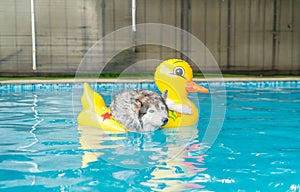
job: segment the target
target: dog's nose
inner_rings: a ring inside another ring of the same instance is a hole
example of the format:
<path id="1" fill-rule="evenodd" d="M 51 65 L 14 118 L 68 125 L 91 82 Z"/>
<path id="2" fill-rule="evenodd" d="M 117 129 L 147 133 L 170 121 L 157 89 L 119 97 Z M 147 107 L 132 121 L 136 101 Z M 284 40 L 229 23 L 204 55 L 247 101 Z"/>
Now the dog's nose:
<path id="1" fill-rule="evenodd" d="M 168 122 L 168 118 L 163 118 L 162 121 L 163 122 L 162 126 L 166 125 Z"/>

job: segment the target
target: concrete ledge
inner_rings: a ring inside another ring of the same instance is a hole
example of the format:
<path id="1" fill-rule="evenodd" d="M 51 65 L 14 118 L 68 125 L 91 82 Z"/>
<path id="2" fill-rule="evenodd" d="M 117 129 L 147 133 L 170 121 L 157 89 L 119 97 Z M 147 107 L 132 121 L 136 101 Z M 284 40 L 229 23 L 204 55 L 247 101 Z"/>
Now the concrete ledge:
<path id="1" fill-rule="evenodd" d="M 123 83 L 121 82 L 128 83 L 136 83 L 149 82 L 153 82 L 153 79 L 61 79 L 45 80 L 35 79 L 32 79 L 28 80 L 4 80 L 0 81 L 0 84 L 28 84 L 49 83 L 56 83 L 54 84 L 61 83 L 75 83 L 92 82 L 97 83 L 95 82 L 104 83 Z M 203 82 L 222 82 L 220 81 L 229 82 L 237 82 L 264 81 L 300 81 L 300 77 L 295 78 L 289 77 L 285 77 L 281 78 L 211 78 L 207 79 L 201 78 L 194 78 L 194 81 Z"/>

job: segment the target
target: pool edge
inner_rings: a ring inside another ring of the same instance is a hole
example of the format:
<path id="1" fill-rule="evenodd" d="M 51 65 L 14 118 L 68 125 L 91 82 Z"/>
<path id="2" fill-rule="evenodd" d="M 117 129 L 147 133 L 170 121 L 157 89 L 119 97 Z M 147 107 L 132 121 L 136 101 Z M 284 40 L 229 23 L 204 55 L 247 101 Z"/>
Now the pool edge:
<path id="1" fill-rule="evenodd" d="M 0 81 L 0 84 L 32 84 L 41 83 L 45 84 L 46 83 L 74 83 L 93 82 L 114 83 L 118 82 L 118 83 L 122 82 L 126 83 L 130 82 L 135 83 L 149 82 L 153 82 L 155 80 L 151 79 L 64 79 L 44 80 L 37 80 L 34 79 L 30 80 L 4 80 Z M 194 78 L 194 81 L 201 82 L 218 82 L 222 81 L 227 82 L 235 82 L 266 81 L 300 81 L 300 78 L 293 78 L 289 77 L 287 78 L 207 78 L 209 79 L 201 78 Z"/>

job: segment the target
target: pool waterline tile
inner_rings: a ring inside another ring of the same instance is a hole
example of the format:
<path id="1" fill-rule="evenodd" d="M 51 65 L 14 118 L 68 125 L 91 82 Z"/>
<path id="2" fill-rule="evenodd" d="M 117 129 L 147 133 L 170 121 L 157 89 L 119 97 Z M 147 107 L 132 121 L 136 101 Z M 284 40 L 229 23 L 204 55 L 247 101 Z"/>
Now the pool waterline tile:
<path id="1" fill-rule="evenodd" d="M 39 82 L 29 83 L 31 82 L 23 83 L 3 83 L 5 82 L 0 83 L 0 93 L 5 92 L 7 93 L 12 92 L 12 93 L 19 92 L 30 91 L 43 90 L 47 91 L 56 90 L 62 90 L 83 89 L 83 82 L 56 82 L 50 81 L 48 82 Z M 234 87 L 239 86 L 237 87 L 254 88 L 267 88 L 296 87 L 300 87 L 300 80 L 273 80 L 265 81 L 267 80 L 261 81 L 207 81 L 199 80 L 194 80 L 199 84 L 206 87 L 214 86 L 215 87 L 221 86 L 230 87 Z M 92 88 L 97 89 L 95 90 L 102 89 L 108 90 L 115 89 L 121 90 L 132 89 L 158 89 L 153 81 L 136 81 L 132 82 L 128 81 L 109 81 L 99 82 L 95 81 L 90 83 Z"/>

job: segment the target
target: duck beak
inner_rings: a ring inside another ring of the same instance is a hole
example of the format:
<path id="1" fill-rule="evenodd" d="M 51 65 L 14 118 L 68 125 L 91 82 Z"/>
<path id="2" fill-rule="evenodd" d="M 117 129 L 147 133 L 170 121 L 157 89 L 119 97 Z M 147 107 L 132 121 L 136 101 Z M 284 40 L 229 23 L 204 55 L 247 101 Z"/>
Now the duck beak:
<path id="1" fill-rule="evenodd" d="M 207 93 L 205 94 L 209 93 L 208 89 L 207 89 L 204 87 L 199 85 L 192 81 L 188 81 L 186 85 L 186 91 L 191 92 L 196 92 Z"/>

